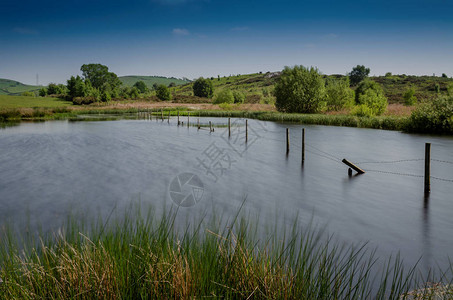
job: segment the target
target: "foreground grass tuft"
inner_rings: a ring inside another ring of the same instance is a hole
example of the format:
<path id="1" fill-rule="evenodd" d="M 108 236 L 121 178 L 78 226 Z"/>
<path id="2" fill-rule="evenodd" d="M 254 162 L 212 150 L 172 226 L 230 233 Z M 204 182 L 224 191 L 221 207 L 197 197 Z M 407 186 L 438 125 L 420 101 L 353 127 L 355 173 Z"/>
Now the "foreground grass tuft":
<path id="1" fill-rule="evenodd" d="M 84 230 L 84 226 L 71 221 L 65 230 L 46 238 L 32 239 L 20 244 L 10 230 L 3 230 L 0 248 L 0 276 L 4 281 L 0 286 L 0 299 L 39 299 L 43 298 L 60 299 L 98 299 L 177 298 L 185 299 L 202 297 L 296 299 L 397 299 L 403 295 L 410 295 L 410 287 L 419 285 L 413 268 L 405 271 L 399 258 L 390 259 L 379 268 L 380 261 L 366 249 L 366 245 L 356 246 L 339 245 L 330 239 L 323 238 L 321 232 L 310 227 L 302 231 L 296 222 L 291 230 L 277 231 L 262 241 L 256 233 L 256 227 L 245 219 L 237 219 L 221 227 L 218 221 L 201 222 L 180 232 L 174 226 L 176 214 L 169 214 L 157 221 L 152 213 L 143 218 L 138 210 L 135 214 L 128 214 L 123 221 L 107 228 L 101 222 L 88 233 Z"/>

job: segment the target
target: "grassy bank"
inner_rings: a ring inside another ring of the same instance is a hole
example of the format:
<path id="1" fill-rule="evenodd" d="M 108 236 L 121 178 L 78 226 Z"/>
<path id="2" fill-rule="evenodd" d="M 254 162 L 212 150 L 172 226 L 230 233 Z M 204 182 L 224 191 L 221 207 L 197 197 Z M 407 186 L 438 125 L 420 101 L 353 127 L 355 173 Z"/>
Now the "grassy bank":
<path id="1" fill-rule="evenodd" d="M 399 257 L 387 260 L 375 257 L 364 245 L 341 245 L 323 237 L 320 232 L 310 227 L 301 230 L 297 223 L 289 230 L 274 230 L 273 234 L 260 239 L 256 231 L 256 224 L 251 223 L 245 218 L 234 218 L 229 224 L 219 225 L 218 219 L 201 221 L 179 233 L 174 224 L 176 213 L 166 214 L 158 220 L 150 213 L 142 217 L 138 211 L 127 214 L 124 220 L 108 227 L 101 221 L 88 232 L 83 225 L 72 222 L 62 230 L 51 237 L 38 240 L 29 239 L 23 243 L 9 230 L 3 230 L 0 248 L 0 276 L 3 280 L 0 289 L 0 299 L 38 299 L 42 298 L 61 299 L 96 299 L 181 298 L 185 299 L 209 297 L 260 299 L 268 298 L 293 299 L 397 299 L 414 287 L 425 287 L 420 283 L 443 278 L 421 277 L 414 272 L 415 268 L 405 270 Z M 430 292 L 426 288 L 425 297 Z M 376 275 L 376 269 L 382 270 Z"/>

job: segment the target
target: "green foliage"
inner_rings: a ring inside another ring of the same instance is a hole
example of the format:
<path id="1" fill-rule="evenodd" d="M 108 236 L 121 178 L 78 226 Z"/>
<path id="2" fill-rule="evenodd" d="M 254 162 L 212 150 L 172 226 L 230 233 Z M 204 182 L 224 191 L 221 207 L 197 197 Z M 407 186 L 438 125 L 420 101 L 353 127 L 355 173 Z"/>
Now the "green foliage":
<path id="1" fill-rule="evenodd" d="M 370 116 L 375 115 L 380 115 L 385 112 L 388 104 L 387 100 L 381 87 L 378 83 L 370 80 L 365 80 L 360 83 L 355 92 L 356 100 L 356 104 L 368 106 L 369 110 L 365 110 L 364 108 L 360 108 L 361 112 L 367 112 Z"/>
<path id="2" fill-rule="evenodd" d="M 72 99 L 76 97 L 84 97 L 87 95 L 87 91 L 83 79 L 79 76 L 76 77 L 72 76 L 71 77 L 67 82 L 68 96 Z"/>
<path id="3" fill-rule="evenodd" d="M 130 90 L 130 96 L 132 99 L 136 99 L 138 98 L 140 93 L 137 87 L 132 87 Z"/>
<path id="4" fill-rule="evenodd" d="M 138 81 L 132 86 L 135 87 L 139 90 L 140 93 L 145 93 L 149 90 L 148 89 L 144 81 Z"/>
<path id="5" fill-rule="evenodd" d="M 296 66 L 292 68 L 286 67 L 285 68 L 275 86 L 276 108 L 280 111 L 284 112 L 313 113 L 320 111 L 325 103 L 325 85 L 324 80 L 316 67 L 307 68 L 303 66 Z"/>
<path id="6" fill-rule="evenodd" d="M 326 90 L 327 110 L 340 110 L 346 107 L 354 106 L 354 91 L 350 87 L 349 81 L 347 77 L 344 79 L 330 79 L 326 81 Z"/>
<path id="7" fill-rule="evenodd" d="M 412 112 L 407 128 L 408 131 L 415 132 L 428 133 L 449 134 L 453 134 L 453 96 L 442 96 L 444 97 L 439 97 L 430 102 L 421 104 L 416 110 Z"/>
<path id="8" fill-rule="evenodd" d="M 417 102 L 417 98 L 415 95 L 415 91 L 412 87 L 406 91 L 403 96 L 404 101 L 405 105 L 411 106 L 416 104 Z"/>
<path id="9" fill-rule="evenodd" d="M 106 102 L 111 101 L 111 96 L 109 92 L 104 90 L 101 94 L 101 101 Z"/>
<path id="10" fill-rule="evenodd" d="M 240 91 L 236 90 L 233 91 L 234 103 L 238 103 L 240 104 L 244 103 L 245 99 L 245 94 Z"/>
<path id="11" fill-rule="evenodd" d="M 157 87 L 156 91 L 156 95 L 160 100 L 164 101 L 169 100 L 171 99 L 171 95 L 170 91 L 166 85 L 162 84 L 161 84 Z"/>
<path id="12" fill-rule="evenodd" d="M 353 68 L 351 72 L 349 73 L 350 83 L 353 87 L 354 86 L 358 84 L 366 78 L 367 78 L 370 72 L 370 69 L 365 67 L 364 65 L 357 65 L 357 66 Z"/>
<path id="13" fill-rule="evenodd" d="M 434 86 L 434 90 L 438 95 L 440 92 L 440 86 L 437 82 Z"/>
<path id="14" fill-rule="evenodd" d="M 39 91 L 39 96 L 44 97 L 47 95 L 47 89 L 45 88 L 41 88 Z"/>
<path id="15" fill-rule="evenodd" d="M 120 81 L 115 73 L 108 71 L 108 67 L 100 64 L 84 64 L 81 68 L 82 74 L 86 81 L 90 81 L 92 86 L 97 89 L 102 90 L 105 83 L 108 83 L 111 89 L 115 89 L 121 85 L 121 81 Z"/>
<path id="16" fill-rule="evenodd" d="M 235 102 L 235 100 L 233 92 L 231 90 L 224 88 L 226 89 L 221 90 L 215 97 L 213 103 L 215 104 L 226 103 L 230 103 L 230 104 Z"/>
<path id="17" fill-rule="evenodd" d="M 35 93 L 34 92 L 26 91 L 27 92 L 23 92 L 21 95 L 21 96 L 30 97 L 35 97 Z"/>
<path id="18" fill-rule="evenodd" d="M 450 83 L 447 87 L 447 95 L 452 96 L 453 96 L 453 83 Z"/>
<path id="19" fill-rule="evenodd" d="M 212 98 L 214 90 L 213 89 L 213 84 L 211 80 L 205 79 L 201 77 L 195 81 L 193 85 L 193 92 L 195 96 L 208 98 Z"/>
<path id="20" fill-rule="evenodd" d="M 391 72 L 387 72 L 386 74 L 385 72 L 385 77 L 391 77 L 392 75 L 392 73 Z"/>
<path id="21" fill-rule="evenodd" d="M 444 78 L 448 78 L 448 76 L 444 73 L 442 73 L 442 77 Z"/>
<path id="22" fill-rule="evenodd" d="M 61 95 L 66 94 L 66 88 L 64 85 L 60 84 L 50 83 L 48 86 L 47 90 L 47 94 L 50 95 Z"/>
<path id="23" fill-rule="evenodd" d="M 174 87 L 176 87 L 176 84 L 173 82 L 171 82 L 168 86 L 169 88 Z"/>

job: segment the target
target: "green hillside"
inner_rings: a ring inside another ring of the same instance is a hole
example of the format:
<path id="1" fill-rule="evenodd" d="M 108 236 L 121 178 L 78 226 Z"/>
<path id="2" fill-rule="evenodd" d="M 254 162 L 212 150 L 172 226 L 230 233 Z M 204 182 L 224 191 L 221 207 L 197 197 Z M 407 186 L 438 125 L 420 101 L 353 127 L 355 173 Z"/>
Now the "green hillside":
<path id="1" fill-rule="evenodd" d="M 124 86 L 128 86 L 131 87 L 138 81 L 142 81 L 146 84 L 148 88 L 152 88 L 153 84 L 157 83 L 158 84 L 163 84 L 167 86 L 171 83 L 173 83 L 177 85 L 180 85 L 185 84 L 189 82 L 189 80 L 178 79 L 173 77 L 170 78 L 157 76 L 140 76 L 132 75 L 130 76 L 123 76 L 119 77 L 120 80 Z"/>
<path id="2" fill-rule="evenodd" d="M 41 89 L 43 87 L 39 86 L 26 85 L 16 81 L 7 79 L 1 79 L 0 77 L 0 95 L 19 95 L 24 92 L 30 91 L 34 92 L 35 91 L 39 91 L 40 87 Z"/>
<path id="3" fill-rule="evenodd" d="M 404 103 L 403 94 L 412 87 L 415 91 L 415 96 L 421 101 L 435 99 L 438 95 L 446 94 L 448 86 L 453 87 L 453 78 L 448 78 L 432 76 L 394 75 L 390 76 L 380 76 L 370 77 L 370 79 L 379 83 L 382 87 L 388 99 L 389 103 Z M 249 101 L 245 102 L 256 102 L 260 99 L 262 100 L 271 95 L 275 84 L 280 75 L 280 72 L 269 72 L 265 73 L 241 75 L 236 75 L 225 77 L 215 77 L 207 78 L 212 80 L 215 93 L 225 88 L 232 90 L 240 90 L 245 93 Z M 176 95 L 193 95 L 193 83 L 189 83 L 177 87 L 173 90 Z M 339 78 L 344 77 L 344 75 L 325 75 L 324 78 Z M 440 92 L 436 93 L 436 85 L 439 85 Z"/>

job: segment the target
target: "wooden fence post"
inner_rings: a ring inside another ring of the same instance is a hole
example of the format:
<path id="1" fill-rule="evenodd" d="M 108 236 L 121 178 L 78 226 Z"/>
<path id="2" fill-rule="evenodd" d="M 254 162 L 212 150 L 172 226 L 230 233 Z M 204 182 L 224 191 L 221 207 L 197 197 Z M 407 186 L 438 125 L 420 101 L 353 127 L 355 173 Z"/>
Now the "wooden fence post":
<path id="1" fill-rule="evenodd" d="M 248 120 L 246 120 L 246 125 L 245 123 L 246 128 L 245 130 L 246 132 L 246 136 L 245 141 L 247 144 L 248 140 Z"/>
<path id="2" fill-rule="evenodd" d="M 289 128 L 286 128 L 286 154 L 290 153 L 289 152 L 290 147 L 289 132 Z"/>
<path id="3" fill-rule="evenodd" d="M 180 124 L 180 113 L 178 109 L 178 117 L 177 119 L 178 123 L 178 127 Z"/>
<path id="4" fill-rule="evenodd" d="M 302 164 L 304 164 L 305 158 L 305 128 L 303 128 L 302 131 Z"/>
<path id="5" fill-rule="evenodd" d="M 431 193 L 430 192 L 430 156 L 431 144 L 429 143 L 425 143 L 425 171 L 424 186 L 424 190 L 425 194 Z"/>
<path id="6" fill-rule="evenodd" d="M 190 112 L 188 112 L 188 116 L 187 127 L 189 127 L 190 119 Z"/>
<path id="7" fill-rule="evenodd" d="M 209 121 L 210 131 L 211 133 L 212 131 L 212 125 L 211 121 Z"/>
<path id="8" fill-rule="evenodd" d="M 229 137 L 231 137 L 231 125 L 230 118 L 228 118 L 228 129 Z"/>

